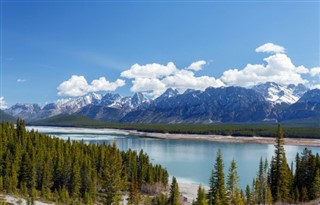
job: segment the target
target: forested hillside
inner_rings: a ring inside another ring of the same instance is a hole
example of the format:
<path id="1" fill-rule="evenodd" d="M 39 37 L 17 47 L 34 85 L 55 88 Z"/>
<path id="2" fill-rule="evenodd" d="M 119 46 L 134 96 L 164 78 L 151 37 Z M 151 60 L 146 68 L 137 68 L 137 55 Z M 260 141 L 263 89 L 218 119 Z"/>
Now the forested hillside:
<path id="1" fill-rule="evenodd" d="M 135 203 L 139 198 L 140 193 L 157 193 L 167 186 L 168 182 L 168 172 L 159 165 L 152 165 L 147 155 L 142 151 L 139 153 L 130 150 L 126 152 L 120 151 L 115 144 L 111 145 L 86 144 L 82 142 L 70 141 L 65 141 L 47 136 L 34 131 L 26 132 L 24 121 L 18 120 L 16 125 L 5 123 L 0 124 L 0 192 L 4 192 L 14 194 L 20 194 L 32 200 L 41 198 L 46 200 L 58 202 L 64 204 L 82 204 L 80 203 L 91 204 L 99 202 L 105 204 L 118 203 L 124 194 L 128 194 L 130 203 Z"/>

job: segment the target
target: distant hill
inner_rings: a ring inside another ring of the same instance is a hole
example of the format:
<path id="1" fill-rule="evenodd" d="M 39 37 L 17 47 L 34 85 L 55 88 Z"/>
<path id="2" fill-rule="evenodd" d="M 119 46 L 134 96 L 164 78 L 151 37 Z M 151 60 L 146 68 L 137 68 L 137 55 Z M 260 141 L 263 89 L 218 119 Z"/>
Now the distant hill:
<path id="1" fill-rule="evenodd" d="M 82 115 L 73 115 L 64 114 L 55 116 L 42 120 L 41 120 L 28 123 L 28 125 L 48 126 L 59 126 L 78 127 L 102 127 L 103 125 L 103 123 L 99 121 L 97 121 Z"/>
<path id="2" fill-rule="evenodd" d="M 12 116 L 10 115 L 1 110 L 0 111 L 0 122 L 5 121 L 10 122 L 14 122 L 17 120 Z"/>

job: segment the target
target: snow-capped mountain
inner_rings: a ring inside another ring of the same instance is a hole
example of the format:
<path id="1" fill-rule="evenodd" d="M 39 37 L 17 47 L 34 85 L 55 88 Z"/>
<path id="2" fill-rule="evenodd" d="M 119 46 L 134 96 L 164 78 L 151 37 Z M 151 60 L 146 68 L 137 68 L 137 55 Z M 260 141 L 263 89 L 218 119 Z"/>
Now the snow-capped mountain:
<path id="1" fill-rule="evenodd" d="M 25 103 L 18 103 L 7 109 L 6 108 L 5 112 L 17 118 L 19 118 L 33 120 L 37 119 L 39 117 L 37 117 L 41 111 L 41 107 L 37 104 Z"/>
<path id="2" fill-rule="evenodd" d="M 320 89 L 314 89 L 307 92 L 295 103 L 291 105 L 291 106 L 284 110 L 284 113 L 283 118 L 287 120 L 296 119 L 304 119 L 311 118 L 318 119 L 319 123 L 320 115 Z"/>
<path id="3" fill-rule="evenodd" d="M 34 121 L 54 116 L 60 114 L 80 114 L 98 120 L 104 121 L 138 123 L 201 123 L 241 122 L 278 121 L 297 119 L 314 118 L 319 117 L 319 90 L 310 90 L 301 84 L 284 86 L 275 83 L 269 82 L 268 83 L 257 85 L 250 89 L 239 87 L 226 87 L 214 88 L 210 87 L 203 91 L 189 89 L 183 93 L 179 93 L 178 91 L 171 88 L 167 89 L 162 95 L 152 101 L 141 93 L 136 93 L 132 96 L 122 97 L 120 94 L 108 93 L 104 95 L 94 93 L 84 96 L 76 98 L 68 98 L 60 99 L 53 103 L 48 104 L 42 107 L 37 104 L 19 103 L 4 111 L 17 118 L 21 118 L 30 121 Z"/>
<path id="4" fill-rule="evenodd" d="M 90 104 L 95 104 L 99 102 L 102 98 L 102 95 L 100 94 L 94 93 L 90 93 L 90 94 L 76 98 L 69 98 L 59 99 L 54 103 L 50 103 L 53 104 L 54 104 L 56 108 L 57 109 L 61 111 L 61 113 L 74 113 L 81 109 L 82 108 Z M 50 107 L 50 104 L 49 104 L 43 107 L 45 108 L 42 109 L 46 109 L 48 107 Z"/>
<path id="5" fill-rule="evenodd" d="M 111 110 L 105 108 L 111 108 L 116 109 L 115 113 L 120 113 L 119 116 L 122 116 L 127 113 L 134 109 L 143 104 L 148 104 L 150 100 L 141 93 L 137 93 L 132 96 L 128 97 L 123 97 L 118 94 L 106 93 L 108 94 L 103 95 L 95 93 L 90 93 L 90 94 L 83 96 L 75 98 L 65 98 L 59 99 L 55 102 L 47 104 L 42 107 L 37 104 L 21 103 L 16 104 L 5 111 L 9 114 L 15 117 L 24 119 L 30 121 L 38 120 L 50 117 L 61 114 L 69 114 L 78 113 L 93 116 L 92 111 L 94 109 L 97 113 L 97 107 L 103 107 L 102 111 L 99 112 L 100 117 L 98 119 L 103 118 L 103 113 L 100 113 L 104 110 Z M 85 111 L 81 112 L 83 108 Z"/>
<path id="6" fill-rule="evenodd" d="M 161 96 L 156 99 L 146 108 L 139 108 L 127 114 L 120 122 L 149 123 L 166 123 L 170 124 L 189 123 L 207 123 L 234 122 L 258 121 L 262 121 L 269 117 L 271 109 L 269 104 L 262 95 L 254 90 L 238 87 L 228 87 L 214 88 L 210 87 L 203 91 L 190 91 L 182 94 L 178 94 L 171 89 L 166 92 Z M 173 95 L 168 95 L 168 93 L 173 93 Z"/>
<path id="7" fill-rule="evenodd" d="M 131 97 L 122 97 L 118 94 L 113 94 L 109 93 L 104 95 L 100 102 L 93 104 L 88 105 L 84 107 L 76 113 L 98 120 L 105 121 L 118 121 L 124 117 L 128 113 L 136 109 L 141 106 L 149 106 L 150 100 L 141 93 L 136 93 Z"/>
<path id="8" fill-rule="evenodd" d="M 150 99 L 146 97 L 146 96 L 141 93 L 135 93 L 132 97 L 130 101 L 132 109 L 133 108 L 135 108 L 143 104 L 147 104 L 150 103 Z"/>
<path id="9" fill-rule="evenodd" d="M 299 84 L 297 85 L 291 84 L 287 86 L 283 86 L 272 82 L 268 82 L 266 83 L 257 85 L 252 88 L 254 90 L 262 94 L 268 102 L 269 102 L 273 105 L 281 104 L 285 104 L 290 105 L 296 102 L 301 98 L 303 94 L 307 92 L 309 89 L 304 86 L 305 85 Z"/>

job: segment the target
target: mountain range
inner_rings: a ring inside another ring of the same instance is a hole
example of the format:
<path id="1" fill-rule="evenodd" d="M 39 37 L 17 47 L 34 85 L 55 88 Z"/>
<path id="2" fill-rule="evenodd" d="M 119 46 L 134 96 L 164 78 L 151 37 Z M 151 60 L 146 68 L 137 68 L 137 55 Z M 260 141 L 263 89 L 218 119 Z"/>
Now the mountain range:
<path id="1" fill-rule="evenodd" d="M 53 103 L 48 104 L 42 107 L 37 104 L 17 103 L 8 109 L 4 110 L 7 114 L 24 119 L 29 122 L 48 118 L 54 116 L 64 114 L 77 114 L 101 121 L 133 123 L 155 123 L 174 124 L 181 123 L 204 124 L 232 122 L 262 122 L 269 121 L 276 122 L 288 120 L 314 119 L 316 120 L 320 119 L 320 90 L 316 89 L 310 90 L 302 84 L 294 85 L 282 86 L 272 82 L 258 85 L 251 88 L 235 87 L 224 87 L 216 88 L 210 87 L 203 91 L 189 89 L 182 93 L 170 88 L 160 96 L 154 99 L 149 99 L 141 93 L 136 93 L 130 97 L 123 97 L 118 94 L 108 93 L 104 95 L 95 93 L 76 98 L 68 98 L 60 99 Z"/>

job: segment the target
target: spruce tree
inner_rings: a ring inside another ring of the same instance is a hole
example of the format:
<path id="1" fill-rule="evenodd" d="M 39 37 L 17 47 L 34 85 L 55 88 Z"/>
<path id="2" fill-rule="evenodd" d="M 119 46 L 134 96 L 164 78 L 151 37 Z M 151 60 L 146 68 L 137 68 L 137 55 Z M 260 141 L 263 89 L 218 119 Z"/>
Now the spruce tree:
<path id="1" fill-rule="evenodd" d="M 121 198 L 121 192 L 123 188 L 124 185 L 122 179 L 122 168 L 123 170 L 121 154 L 117 148 L 115 143 L 113 143 L 108 154 L 106 162 L 106 168 L 103 172 L 103 181 L 104 179 L 103 187 L 105 190 L 106 198 L 105 200 L 107 205 L 112 204 L 117 204 L 120 202 Z"/>
<path id="2" fill-rule="evenodd" d="M 237 166 L 235 160 L 232 160 L 229 170 L 227 178 L 227 189 L 229 201 L 229 204 L 239 204 L 240 192 L 238 187 L 239 177 L 237 170 Z"/>
<path id="3" fill-rule="evenodd" d="M 271 169 L 271 178 L 270 176 L 271 184 L 271 190 L 274 201 L 288 201 L 289 199 L 290 184 L 292 183 L 290 181 L 292 177 L 290 170 L 287 163 L 286 156 L 284 148 L 284 132 L 281 126 L 279 124 L 278 126 L 275 147 L 275 155 L 273 159 L 272 158 Z"/>
<path id="4" fill-rule="evenodd" d="M 313 197 L 315 199 L 320 198 L 320 170 L 319 168 L 316 172 L 315 179 L 314 177 L 314 182 L 312 183 L 312 187 L 311 191 L 313 194 L 312 198 Z"/>
<path id="5" fill-rule="evenodd" d="M 222 204 L 223 205 L 228 204 L 227 198 L 226 195 L 225 183 L 224 174 L 224 167 L 221 150 L 219 149 L 217 153 L 216 160 L 214 167 L 212 171 L 209 183 L 209 193 L 208 191 L 209 203 L 211 200 L 213 205 L 218 205 Z"/>
<path id="6" fill-rule="evenodd" d="M 171 185 L 170 189 L 169 204 L 170 205 L 180 205 L 181 203 L 180 204 L 179 193 L 179 189 L 177 181 L 175 177 L 174 178 L 173 176 Z"/>
<path id="7" fill-rule="evenodd" d="M 250 205 L 251 203 L 251 199 L 252 201 L 251 196 L 252 198 L 251 193 L 250 186 L 248 185 L 247 184 L 245 192 L 246 198 L 246 205 Z"/>
<path id="8" fill-rule="evenodd" d="M 207 198 L 206 200 L 206 195 L 204 187 L 202 187 L 201 184 L 198 188 L 196 202 L 195 200 L 195 205 L 208 205 Z"/>

